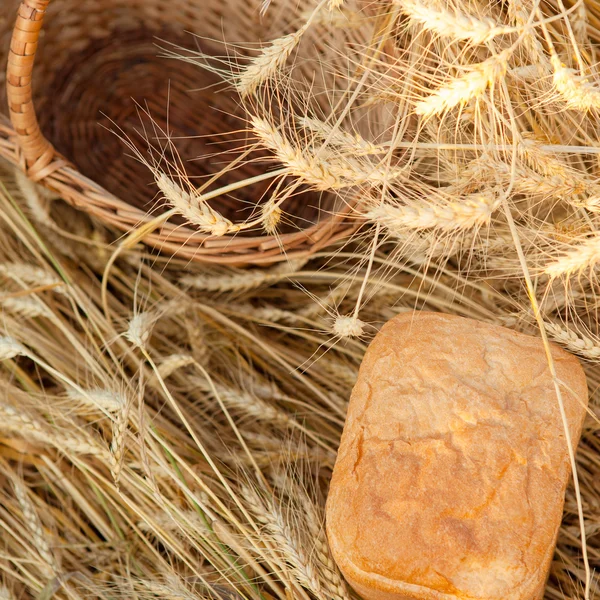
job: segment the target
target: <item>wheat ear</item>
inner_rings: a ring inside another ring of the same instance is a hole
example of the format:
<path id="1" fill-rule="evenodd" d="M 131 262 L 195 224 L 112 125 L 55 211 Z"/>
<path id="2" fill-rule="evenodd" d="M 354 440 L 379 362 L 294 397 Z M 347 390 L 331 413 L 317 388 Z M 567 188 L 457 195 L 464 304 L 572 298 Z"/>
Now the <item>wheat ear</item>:
<path id="1" fill-rule="evenodd" d="M 236 83 L 236 89 L 241 96 L 246 96 L 255 92 L 258 87 L 273 77 L 274 74 L 283 66 L 299 43 L 302 36 L 308 28 L 310 24 L 310 19 L 298 30 L 290 34 L 281 37 L 273 41 L 261 51 L 259 55 L 254 58 L 238 76 Z"/>
<path id="2" fill-rule="evenodd" d="M 419 24 L 426 30 L 441 36 L 460 41 L 466 41 L 476 44 L 483 44 L 488 42 L 498 35 L 514 32 L 514 28 L 500 26 L 490 18 L 478 18 L 472 15 L 449 10 L 427 0 L 394 0 L 405 14 L 414 22 Z"/>
<path id="3" fill-rule="evenodd" d="M 500 206 L 497 196 L 482 193 L 466 197 L 459 202 L 455 202 L 444 205 L 429 204 L 396 206 L 385 202 L 365 213 L 368 219 L 383 224 L 392 233 L 400 234 L 408 229 L 422 229 L 431 228 L 449 231 L 479 227 L 489 224 L 493 213 Z"/>
<path id="4" fill-rule="evenodd" d="M 546 322 L 545 328 L 551 338 L 571 352 L 589 360 L 597 361 L 600 357 L 600 343 L 592 339 L 579 331 L 575 331 L 566 327 L 564 327 L 556 323 Z"/>
<path id="5" fill-rule="evenodd" d="M 473 70 L 450 81 L 445 85 L 439 88 L 432 94 L 417 103 L 415 113 L 427 117 L 443 113 L 457 106 L 462 106 L 482 94 L 490 86 L 494 85 L 507 72 L 508 60 L 512 53 L 512 49 L 507 49 L 474 66 Z"/>
<path id="6" fill-rule="evenodd" d="M 578 245 L 574 246 L 559 258 L 545 267 L 544 272 L 552 278 L 563 276 L 570 276 L 575 273 L 578 273 L 588 268 L 593 268 L 600 259 L 600 235 L 594 235 Z"/>
<path id="7" fill-rule="evenodd" d="M 553 82 L 556 89 L 565 101 L 568 108 L 583 111 L 600 108 L 600 88 L 593 84 L 586 78 L 579 76 L 575 70 L 567 67 L 562 63 L 555 53 L 549 58 L 554 69 L 553 78 Z"/>
<path id="8" fill-rule="evenodd" d="M 45 564 L 45 575 L 49 577 L 58 571 L 56 560 L 48 545 L 41 521 L 33 504 L 29 497 L 27 492 L 22 484 L 14 480 L 13 484 L 15 495 L 20 505 L 24 520 L 32 536 L 33 543 L 38 553 Z"/>
<path id="9" fill-rule="evenodd" d="M 331 144 L 337 146 L 341 151 L 357 155 L 381 154 L 389 151 L 389 147 L 376 144 L 368 141 L 358 134 L 353 134 L 334 127 L 322 120 L 311 117 L 304 116 L 297 119 L 300 126 L 315 134 L 319 139 L 326 140 Z"/>

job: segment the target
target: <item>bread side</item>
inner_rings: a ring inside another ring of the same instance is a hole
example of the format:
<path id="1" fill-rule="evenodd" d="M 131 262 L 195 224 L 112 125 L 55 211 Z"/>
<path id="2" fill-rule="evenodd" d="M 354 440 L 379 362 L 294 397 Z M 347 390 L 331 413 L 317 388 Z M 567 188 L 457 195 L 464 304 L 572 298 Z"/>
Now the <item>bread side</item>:
<path id="1" fill-rule="evenodd" d="M 565 491 L 570 471 L 562 421 L 541 340 L 505 329 L 458 317 L 432 313 L 401 315 L 387 323 L 368 349 L 353 392 L 327 504 L 327 529 L 335 559 L 352 585 L 368 600 L 430 599 L 449 600 L 457 598 L 525 600 L 541 597 L 561 518 Z M 586 377 L 577 359 L 556 347 L 552 351 L 558 375 L 580 400 L 563 389 L 564 402 L 574 444 L 580 435 L 587 399 Z"/>

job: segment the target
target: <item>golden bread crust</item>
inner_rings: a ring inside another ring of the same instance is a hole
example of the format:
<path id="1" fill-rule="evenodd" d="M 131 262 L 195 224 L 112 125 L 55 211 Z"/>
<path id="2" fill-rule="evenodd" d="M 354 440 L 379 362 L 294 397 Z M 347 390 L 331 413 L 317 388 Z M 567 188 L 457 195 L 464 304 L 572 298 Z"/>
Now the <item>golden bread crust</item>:
<path id="1" fill-rule="evenodd" d="M 453 316 L 424 312 L 396 316 L 383 327 L 366 353 L 351 400 L 327 503 L 327 530 L 334 557 L 347 579 L 367 600 L 436 600 L 473 599 L 531 600 L 541 598 L 558 531 L 570 468 L 559 408 L 542 341 L 501 327 Z M 571 390 L 561 389 L 573 443 L 578 443 L 588 398 L 585 375 L 577 358 L 555 346 L 551 349 L 559 379 Z"/>

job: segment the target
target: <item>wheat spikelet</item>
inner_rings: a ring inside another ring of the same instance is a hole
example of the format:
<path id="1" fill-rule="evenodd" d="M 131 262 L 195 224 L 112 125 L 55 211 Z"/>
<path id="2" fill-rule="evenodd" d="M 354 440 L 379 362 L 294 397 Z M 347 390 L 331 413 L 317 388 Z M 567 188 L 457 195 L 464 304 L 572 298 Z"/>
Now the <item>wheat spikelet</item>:
<path id="1" fill-rule="evenodd" d="M 20 505 L 24 520 L 32 536 L 33 543 L 39 555 L 45 564 L 45 575 L 49 577 L 58 572 L 56 560 L 48 545 L 41 521 L 33 504 L 29 497 L 27 492 L 22 484 L 15 480 L 13 484 L 15 495 Z"/>
<path id="2" fill-rule="evenodd" d="M 345 1 L 346 0 L 329 0 L 328 5 L 328 10 L 332 11 L 338 9 L 340 9 L 343 5 Z"/>
<path id="3" fill-rule="evenodd" d="M 15 169 L 14 172 L 16 182 L 26 203 L 30 213 L 34 220 L 53 229 L 54 225 L 50 215 L 49 201 L 51 197 L 48 191 L 33 182 L 19 169 Z"/>
<path id="4" fill-rule="evenodd" d="M 275 199 L 271 199 L 265 203 L 261 210 L 261 219 L 265 232 L 269 235 L 274 235 L 281 220 L 282 215 L 282 211 L 276 203 Z"/>
<path id="5" fill-rule="evenodd" d="M 155 322 L 155 318 L 151 313 L 143 312 L 134 316 L 129 322 L 127 331 L 123 334 L 127 340 L 131 342 L 134 347 L 145 350 L 151 335 L 153 326 Z"/>
<path id="6" fill-rule="evenodd" d="M 155 181 L 167 202 L 192 224 L 197 226 L 201 231 L 219 237 L 231 233 L 239 231 L 240 227 L 234 224 L 209 206 L 199 194 L 187 192 L 165 174 L 159 171 L 155 171 Z"/>
<path id="7" fill-rule="evenodd" d="M 10 337 L 6 336 L 0 336 L 0 361 L 7 360 L 19 356 L 26 355 L 27 349 L 23 345 L 14 339 Z"/>
<path id="8" fill-rule="evenodd" d="M 571 249 L 567 251 L 560 257 L 545 267 L 544 273 L 553 278 L 561 276 L 570 276 L 575 273 L 578 273 L 588 268 L 593 268 L 600 259 L 600 236 L 594 235 L 578 245 L 574 245 Z"/>
<path id="9" fill-rule="evenodd" d="M 579 76 L 574 69 L 569 68 L 562 64 L 558 56 L 553 55 L 550 60 L 554 69 L 553 78 L 553 82 L 555 87 L 566 103 L 568 108 L 583 111 L 600 108 L 600 88 L 589 82 L 587 78 Z"/>
<path id="10" fill-rule="evenodd" d="M 492 85 L 506 73 L 508 61 L 511 54 L 511 50 L 505 50 L 500 53 L 491 57 L 482 63 L 474 66 L 473 70 L 462 76 L 456 78 L 439 88 L 432 94 L 417 103 L 415 110 L 416 114 L 428 117 L 443 113 L 457 106 L 461 106 L 482 94 L 488 87 Z"/>
<path id="11" fill-rule="evenodd" d="M 369 219 L 382 224 L 392 233 L 402 232 L 407 229 L 433 228 L 448 231 L 478 227 L 489 224 L 492 215 L 499 205 L 499 199 L 494 195 L 481 193 L 466 197 L 459 202 L 455 202 L 444 205 L 437 205 L 433 204 L 416 206 L 412 205 L 396 206 L 384 203 L 370 210 L 366 215 Z"/>
<path id="12" fill-rule="evenodd" d="M 461 13 L 457 10 L 451 11 L 438 5 L 430 0 L 395 0 L 402 10 L 412 21 L 421 25 L 425 30 L 433 32 L 440 36 L 448 37 L 454 40 L 467 41 L 476 44 L 483 44 L 489 42 L 495 37 L 502 34 L 511 33 L 514 29 L 500 26 L 490 18 L 478 18 L 472 15 Z"/>
<path id="13" fill-rule="evenodd" d="M 300 41 L 301 37 L 308 28 L 310 20 L 296 32 L 281 37 L 273 41 L 262 50 L 260 54 L 250 61 L 248 65 L 238 76 L 236 83 L 236 89 L 241 96 L 246 96 L 255 92 L 258 87 L 270 79 L 285 63 Z"/>
<path id="14" fill-rule="evenodd" d="M 341 338 L 350 338 L 363 336 L 365 323 L 355 316 L 348 316 L 338 315 L 334 321 L 332 329 L 333 334 Z"/>
<path id="15" fill-rule="evenodd" d="M 27 318 L 33 318 L 42 316 L 47 317 L 51 317 L 52 313 L 39 299 L 32 297 L 8 297 L 1 300 L 0 301 L 2 308 L 14 314 Z"/>
<path id="16" fill-rule="evenodd" d="M 555 323 L 549 322 L 544 323 L 547 332 L 552 338 L 555 341 L 571 352 L 589 360 L 596 360 L 600 359 L 600 344 L 578 331 L 573 330 Z"/>

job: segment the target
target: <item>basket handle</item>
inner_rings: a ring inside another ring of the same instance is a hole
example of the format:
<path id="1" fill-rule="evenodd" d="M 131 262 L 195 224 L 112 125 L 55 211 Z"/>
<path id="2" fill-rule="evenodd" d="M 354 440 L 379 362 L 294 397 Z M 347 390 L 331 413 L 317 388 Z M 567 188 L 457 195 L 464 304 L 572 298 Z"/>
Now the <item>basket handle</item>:
<path id="1" fill-rule="evenodd" d="M 46 10 L 51 0 L 22 0 L 13 32 L 7 67 L 7 80 L 6 84 L 10 118 L 18 138 L 18 143 L 26 162 L 28 174 L 32 180 L 40 180 L 56 169 L 49 167 L 53 161 L 55 154 L 53 146 L 44 136 L 39 127 L 32 99 L 32 74 L 36 52 Z"/>

